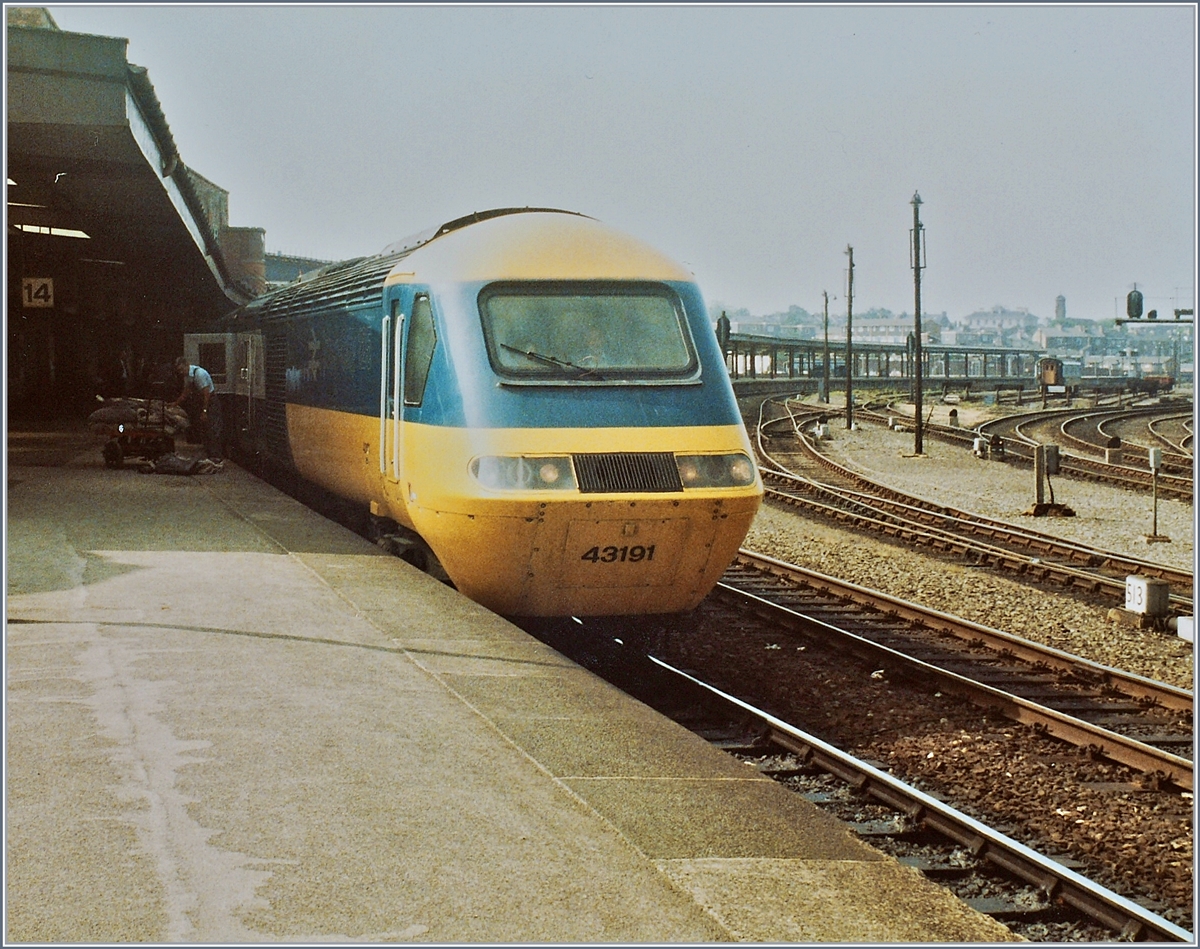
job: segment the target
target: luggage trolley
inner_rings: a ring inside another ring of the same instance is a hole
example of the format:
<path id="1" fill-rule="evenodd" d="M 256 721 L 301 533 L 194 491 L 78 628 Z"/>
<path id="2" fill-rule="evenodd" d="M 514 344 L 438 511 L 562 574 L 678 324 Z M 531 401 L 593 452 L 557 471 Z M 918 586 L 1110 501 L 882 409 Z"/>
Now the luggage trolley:
<path id="1" fill-rule="evenodd" d="M 161 396 L 137 400 L 137 422 L 102 423 L 99 431 L 111 437 L 103 447 L 103 457 L 107 467 L 117 469 L 122 468 L 126 459 L 136 458 L 154 461 L 164 455 L 173 453 L 175 449 L 175 439 L 167 429 L 166 398 Z M 158 423 L 150 421 L 155 403 L 159 406 Z"/>

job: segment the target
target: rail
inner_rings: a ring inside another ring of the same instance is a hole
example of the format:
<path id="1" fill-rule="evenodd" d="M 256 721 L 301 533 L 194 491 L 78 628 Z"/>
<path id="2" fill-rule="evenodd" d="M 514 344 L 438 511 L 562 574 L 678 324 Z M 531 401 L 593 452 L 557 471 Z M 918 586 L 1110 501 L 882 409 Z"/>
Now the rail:
<path id="1" fill-rule="evenodd" d="M 734 598 L 758 614 L 783 625 L 835 637 L 852 651 L 884 664 L 917 671 L 919 675 L 936 680 L 941 687 L 1062 740 L 1161 779 L 1189 792 L 1193 789 L 1193 762 L 1173 753 L 1084 720 L 949 669 L 933 658 L 927 661 L 906 652 L 906 647 L 924 649 L 925 641 L 888 645 L 882 640 L 894 638 L 897 623 L 913 623 L 936 634 L 947 634 L 971 645 L 979 645 L 1001 656 L 1018 658 L 1027 663 L 1076 673 L 1082 681 L 1095 680 L 1101 687 L 1168 710 L 1191 713 L 1194 698 L 1191 692 L 1095 663 L 981 625 L 744 549 L 716 589 L 722 595 Z M 760 582 L 764 576 L 782 579 L 786 584 L 814 589 L 861 609 L 852 615 L 854 631 L 845 627 L 841 613 L 836 624 L 789 603 L 788 586 L 767 588 Z M 872 620 L 884 635 L 872 639 L 869 629 Z M 1179 743 L 1190 744 L 1191 736 L 1180 736 Z M 862 612 L 863 606 L 876 615 L 875 619 Z"/>
<path id="2" fill-rule="evenodd" d="M 1166 580 L 1173 588 L 1171 603 L 1183 610 L 1192 606 L 1193 574 L 1173 567 L 1067 541 L 1051 535 L 944 506 L 882 486 L 823 455 L 802 430 L 802 423 L 817 413 L 805 412 L 800 418 L 788 407 L 788 417 L 760 421 L 757 433 L 758 454 L 768 463 L 761 468 L 768 496 L 866 530 L 941 550 L 969 554 L 979 562 L 1013 569 L 1029 577 L 1052 580 L 1066 587 L 1079 587 L 1096 592 L 1103 589 L 1123 595 L 1126 575 L 1137 574 Z M 854 485 L 853 489 L 801 476 L 776 459 L 764 443 L 769 425 L 787 423 L 803 454 L 839 480 Z"/>
<path id="3" fill-rule="evenodd" d="M 652 656 L 648 657 L 657 666 L 760 721 L 770 729 L 772 740 L 804 761 L 816 765 L 876 799 L 909 815 L 992 863 L 1041 888 L 1048 897 L 1057 898 L 1097 920 L 1128 941 L 1194 942 L 1193 934 L 1133 902 L 907 784 L 800 729 Z"/>

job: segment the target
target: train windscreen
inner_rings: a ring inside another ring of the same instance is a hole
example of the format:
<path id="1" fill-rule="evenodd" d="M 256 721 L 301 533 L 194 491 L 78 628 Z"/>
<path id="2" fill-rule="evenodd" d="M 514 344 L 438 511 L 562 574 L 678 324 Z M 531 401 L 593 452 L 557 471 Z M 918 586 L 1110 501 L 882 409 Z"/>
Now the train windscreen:
<path id="1" fill-rule="evenodd" d="M 479 305 L 491 363 L 500 375 L 528 380 L 591 382 L 667 379 L 693 376 L 698 361 L 679 299 L 668 286 L 648 283 L 552 283 L 491 284 L 480 293 Z"/>

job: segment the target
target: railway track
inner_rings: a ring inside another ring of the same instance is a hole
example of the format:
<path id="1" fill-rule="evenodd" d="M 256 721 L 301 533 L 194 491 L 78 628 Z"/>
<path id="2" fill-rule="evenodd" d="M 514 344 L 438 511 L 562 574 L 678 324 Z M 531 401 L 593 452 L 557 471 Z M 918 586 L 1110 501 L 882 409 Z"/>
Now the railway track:
<path id="1" fill-rule="evenodd" d="M 986 439 L 998 434 L 1004 440 L 1007 454 L 1031 461 L 1034 448 L 1049 439 L 1036 435 L 1036 429 L 1050 427 L 1049 438 L 1068 441 L 1073 447 L 1101 457 L 1086 457 L 1077 453 L 1062 453 L 1060 457 L 1060 474 L 1109 483 L 1136 490 L 1150 488 L 1154 483 L 1154 474 L 1149 470 L 1146 450 L 1142 447 L 1122 444 L 1122 463 L 1116 464 L 1101 460 L 1110 436 L 1103 435 L 1097 424 L 1135 416 L 1162 415 L 1165 407 L 1158 407 L 1082 413 L 1077 410 L 1062 410 L 1025 416 L 1012 416 L 983 423 L 977 430 Z M 1185 455 L 1173 455 L 1156 482 L 1160 496 L 1192 502 L 1194 494 L 1191 458 Z M 1090 436 L 1091 428 L 1096 430 L 1096 436 Z M 1082 432 L 1090 432 L 1085 439 Z"/>
<path id="2" fill-rule="evenodd" d="M 927 422 L 922 429 L 927 436 L 972 450 L 977 436 L 989 441 L 994 435 L 1000 439 L 1006 461 L 1032 465 L 1036 446 L 1045 442 L 1057 442 L 1061 434 L 1059 430 L 1064 420 L 1086 414 L 1077 409 L 1061 409 L 1010 416 L 985 422 L 973 430 Z M 1142 467 L 1125 464 L 1111 464 L 1099 458 L 1064 452 L 1060 454 L 1060 475 L 1105 483 L 1137 491 L 1149 490 L 1153 484 L 1153 474 L 1147 469 L 1144 450 L 1132 454 L 1141 458 Z M 1158 487 L 1159 496 L 1192 502 L 1194 493 L 1190 456 L 1184 453 L 1179 456 L 1188 460 L 1176 465 L 1176 473 L 1159 474 Z M 860 408 L 855 415 L 858 420 L 878 424 L 888 424 L 889 420 L 899 427 L 913 428 L 914 419 L 892 403 L 882 412 L 870 407 Z M 1172 413 L 1174 407 L 1112 410 L 1111 416 Z M 1031 433 L 1034 429 L 1052 423 L 1058 427 L 1041 439 Z M 1105 446 L 1098 441 L 1087 448 L 1090 454 L 1103 454 Z"/>
<path id="3" fill-rule="evenodd" d="M 1191 457 L 1193 453 L 1193 418 L 1190 413 L 1182 414 L 1155 418 L 1149 422 L 1147 427 L 1150 435 L 1162 445 L 1180 455 Z"/>
<path id="4" fill-rule="evenodd" d="M 1078 451 L 1104 459 L 1106 451 L 1119 447 L 1123 466 L 1148 469 L 1148 451 L 1145 445 L 1115 437 L 1114 427 L 1126 425 L 1132 421 L 1145 422 L 1145 431 L 1149 435 L 1153 421 L 1164 419 L 1164 410 L 1169 412 L 1170 408 L 1162 405 L 1151 407 L 1080 411 L 1071 410 L 1055 416 L 1039 415 L 1017 424 L 1016 431 L 1031 444 L 1040 440 L 1032 431 L 1048 422 L 1051 428 L 1057 425 L 1057 432 L 1064 444 Z M 1177 449 L 1163 452 L 1162 471 L 1186 478 L 1191 476 L 1192 458 L 1186 453 Z"/>
<path id="5" fill-rule="evenodd" d="M 1007 829 L 946 802 L 955 795 L 924 790 L 890 773 L 886 765 L 853 755 L 745 697 L 711 684 L 642 648 L 656 637 L 637 631 L 655 619 L 644 616 L 615 628 L 624 638 L 615 638 L 602 621 L 588 621 L 583 631 L 564 623 L 547 635 L 544 627 L 537 633 L 549 643 L 729 753 L 734 754 L 846 822 L 864 839 L 955 892 L 976 909 L 994 916 L 1024 938 L 1036 941 L 1114 941 L 1192 942 L 1190 932 L 1162 914 L 1172 910 L 1159 900 L 1116 890 L 1086 876 L 1089 866 L 1053 844 L 1047 848 L 1032 841 L 1021 842 Z"/>
<path id="6" fill-rule="evenodd" d="M 948 507 L 883 487 L 824 456 L 804 429 L 816 419 L 816 413 L 796 414 L 786 405 L 787 416 L 759 422 L 758 445 L 766 496 L 814 514 L 915 545 L 965 556 L 973 562 L 1019 573 L 1026 578 L 1064 588 L 1111 594 L 1123 599 L 1126 576 L 1134 574 L 1165 580 L 1172 586 L 1172 605 L 1183 613 L 1192 609 L 1193 574 L 1175 568 L 1065 541 L 1053 536 Z M 788 441 L 798 449 L 779 459 L 779 436 L 772 438 L 767 429 L 783 425 Z"/>
<path id="7" fill-rule="evenodd" d="M 717 742 L 727 751 L 760 763 L 760 771 L 790 783 L 807 772 L 822 771 L 853 788 L 858 796 L 869 797 L 893 810 L 893 816 L 851 823 L 853 830 L 879 844 L 884 837 L 894 843 L 890 848 L 904 862 L 932 878 L 962 877 L 971 871 L 970 863 L 943 849 L 932 854 L 924 848 L 895 847 L 897 841 L 922 843 L 922 835 L 932 831 L 966 851 L 969 860 L 989 863 L 1038 889 L 1046 905 L 1020 907 L 1016 900 L 968 899 L 968 903 L 1001 919 L 1027 917 L 1059 903 L 1071 906 L 1125 941 L 1193 942 L 1192 933 L 1133 901 L 1084 877 L 1060 858 L 1049 857 L 900 780 L 884 770 L 839 749 L 773 715 L 651 656 L 649 660 L 670 674 L 702 690 L 733 711 L 747 715 L 761 727 L 755 743 L 717 737 Z M 823 803 L 829 799 L 828 791 L 807 791 L 808 799 Z"/>
<path id="8" fill-rule="evenodd" d="M 718 586 L 717 595 L 736 600 L 737 606 L 805 637 L 819 639 L 893 674 L 914 678 L 1030 726 L 1044 734 L 1149 775 L 1159 783 L 1193 791 L 1192 737 L 1193 693 L 1115 669 L 828 576 L 743 550 Z"/>

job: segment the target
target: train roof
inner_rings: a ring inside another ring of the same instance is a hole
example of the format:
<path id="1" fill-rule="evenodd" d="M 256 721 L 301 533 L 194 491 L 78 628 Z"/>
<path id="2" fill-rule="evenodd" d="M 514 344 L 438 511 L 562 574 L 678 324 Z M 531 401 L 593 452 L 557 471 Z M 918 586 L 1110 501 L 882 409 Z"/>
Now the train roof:
<path id="1" fill-rule="evenodd" d="M 472 213 L 396 242 L 374 255 L 335 263 L 301 275 L 293 283 L 253 300 L 244 309 L 266 319 L 282 319 L 300 310 L 346 308 L 372 305 L 381 301 L 384 285 L 414 279 L 419 275 L 402 261 L 422 249 L 419 279 L 692 279 L 688 271 L 653 248 L 580 213 L 550 208 L 506 208 Z"/>
<path id="2" fill-rule="evenodd" d="M 431 228 L 390 245 L 380 252 L 380 256 L 413 250 L 437 238 L 472 224 L 512 214 L 535 213 L 565 214 L 583 217 L 582 213 L 551 208 L 536 208 L 527 207 L 496 209 L 474 213 L 461 217 L 437 227 Z"/>
<path id="3" fill-rule="evenodd" d="M 412 261 L 399 262 L 387 278 L 387 283 L 485 282 L 505 280 L 559 281 L 611 280 L 692 281 L 692 273 L 651 245 L 585 215 L 553 211 L 532 211 L 521 213 L 499 213 L 473 220 L 422 245 Z"/>

